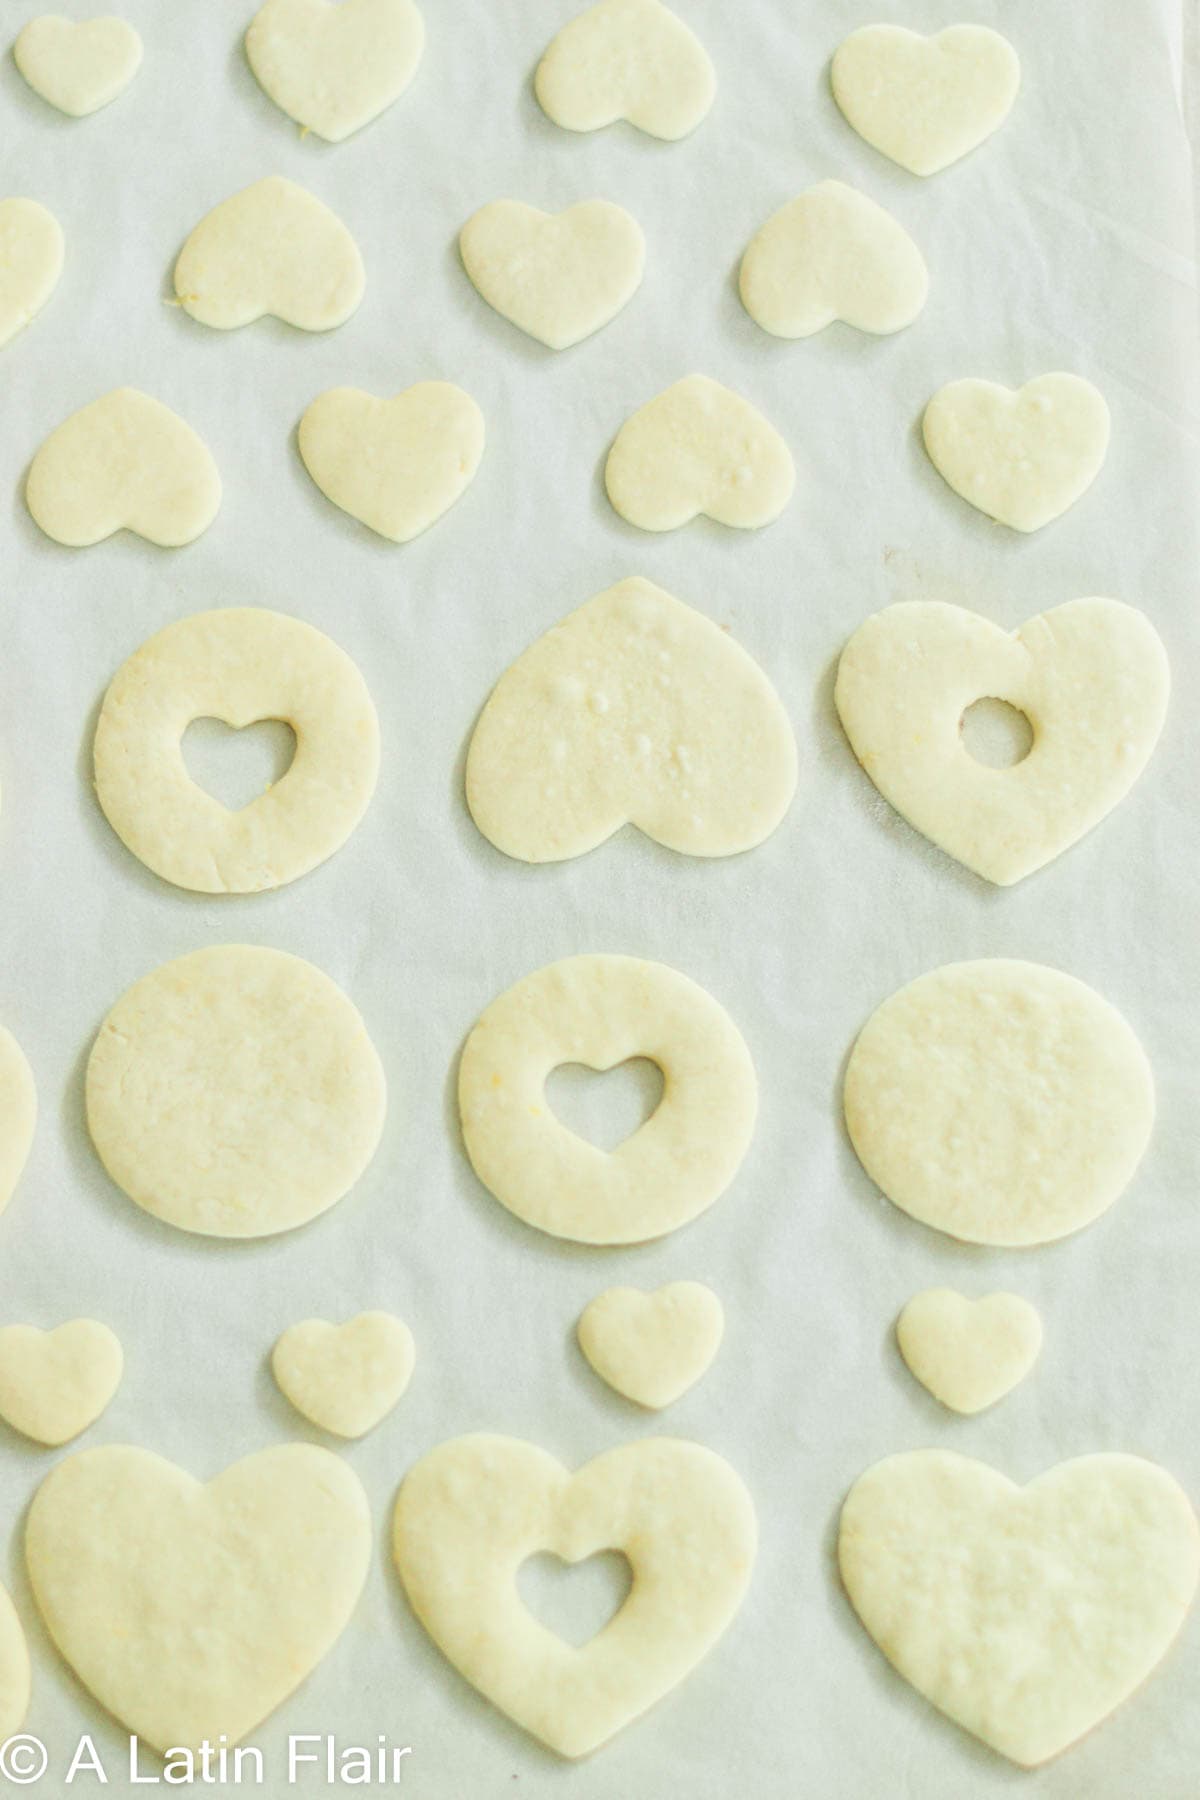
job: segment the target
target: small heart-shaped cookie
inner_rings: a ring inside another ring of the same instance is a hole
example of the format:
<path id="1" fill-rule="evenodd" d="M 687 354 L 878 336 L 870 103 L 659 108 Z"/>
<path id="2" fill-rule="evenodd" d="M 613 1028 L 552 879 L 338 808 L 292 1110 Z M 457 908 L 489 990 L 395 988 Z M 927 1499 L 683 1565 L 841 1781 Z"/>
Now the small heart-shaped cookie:
<path id="1" fill-rule="evenodd" d="M 1145 614 L 1111 599 L 1087 598 L 1063 603 L 1011 633 L 965 609 L 935 601 L 899 603 L 868 619 L 847 643 L 838 666 L 834 702 L 855 755 L 880 792 L 916 829 L 985 879 L 1008 886 L 1055 859 L 1101 821 L 1129 791 L 1149 760 L 1164 723 L 1170 680 L 1165 649 Z M 961 729 L 965 710 L 984 696 L 1003 699 L 1026 715 L 1033 730 L 1033 745 L 1025 759 L 1007 769 L 984 766 L 966 750 Z"/>
<path id="2" fill-rule="evenodd" d="M 955 1412 L 973 1415 L 996 1403 L 1018 1385 L 1032 1369 L 1042 1346 L 1042 1324 L 1036 1309 L 1020 1296 L 1002 1291 L 973 1301 L 949 1288 L 925 1289 L 908 1301 L 897 1320 L 896 1335 L 901 1354 L 914 1377 L 941 1403 Z"/>
<path id="3" fill-rule="evenodd" d="M 942 388 L 928 404 L 923 419 L 923 437 L 929 457 L 947 484 L 972 505 L 999 522 L 1026 533 L 1037 530 L 1065 512 L 1092 484 L 1105 460 L 1110 434 L 1110 414 L 1102 394 L 1087 381 L 1070 373 L 1054 373 L 1031 380 L 1017 391 L 982 379 L 960 379 Z"/>
<path id="4" fill-rule="evenodd" d="M 995 131 L 1011 111 L 1020 83 L 1020 65 L 1014 48 L 998 32 L 976 25 L 955 25 L 929 38 L 890 23 L 855 30 L 839 47 L 832 61 L 831 80 L 835 100 L 849 124 L 872 146 L 914 174 L 929 177 L 969 153 Z"/>
<path id="5" fill-rule="evenodd" d="M 404 92 L 420 63 L 425 35 L 422 14 L 411 0 L 268 0 L 248 26 L 245 38 L 246 57 L 263 91 L 291 118 L 329 142 L 340 142 L 370 122 Z"/>
<path id="6" fill-rule="evenodd" d="M 31 1697 L 31 1667 L 27 1644 L 19 1618 L 7 1590 L 0 1585 L 0 1745 L 19 1730 L 26 1717 Z"/>
<path id="7" fill-rule="evenodd" d="M 87 547 L 124 528 L 163 547 L 178 547 L 193 541 L 211 524 L 220 504 L 221 482 L 208 448 L 186 422 L 162 403 L 136 389 L 122 387 L 72 413 L 42 444 L 31 463 L 26 485 L 26 503 L 35 521 L 48 536 L 70 547 Z"/>
<path id="8" fill-rule="evenodd" d="M 717 1353 L 724 1331 L 724 1313 L 718 1296 L 703 1284 L 679 1280 L 648 1293 L 627 1286 L 605 1290 L 585 1308 L 578 1322 L 577 1333 L 581 1350 L 597 1374 L 614 1390 L 646 1409 L 661 1410 L 680 1398 L 705 1374 Z"/>
<path id="9" fill-rule="evenodd" d="M 337 506 L 392 542 L 405 543 L 426 529 L 456 502 L 475 476 L 484 446 L 484 419 L 473 398 L 452 383 L 427 380 L 387 400 L 353 388 L 336 388 L 319 395 L 303 414 L 298 431 L 298 446 L 307 470 L 318 487 Z"/>
<path id="10" fill-rule="evenodd" d="M 728 526 L 753 530 L 776 519 L 791 497 L 795 483 L 794 465 L 787 444 L 763 415 L 739 395 L 706 376 L 697 374 L 681 379 L 631 415 L 617 434 L 606 461 L 605 484 L 612 506 L 631 523 L 649 531 L 673 530 L 702 514 Z"/>
<path id="11" fill-rule="evenodd" d="M 11 1427 L 38 1443 L 56 1447 L 78 1436 L 101 1416 L 117 1391 L 124 1367 L 120 1341 L 103 1323 L 79 1318 L 46 1332 L 25 1324 L 0 1328 L 0 1415 Z"/>
<path id="12" fill-rule="evenodd" d="M 498 200 L 485 205 L 468 220 L 460 234 L 459 249 L 466 272 L 483 298 L 499 313 L 552 350 L 568 348 L 606 325 L 628 302 L 641 283 L 645 257 L 644 237 L 635 219 L 621 207 L 602 199 L 578 203 L 557 214 L 548 214 L 517 200 Z"/>
<path id="13" fill-rule="evenodd" d="M 118 17 L 108 16 L 78 23 L 60 15 L 44 15 L 29 22 L 20 32 L 13 47 L 14 59 L 24 79 L 39 95 L 62 112 L 75 117 L 84 117 L 107 105 L 124 91 L 139 69 L 143 54 L 141 39 L 130 25 Z"/>
<path id="14" fill-rule="evenodd" d="M 409 1385 L 416 1356 L 411 1332 L 403 1322 L 387 1312 L 372 1311 L 339 1325 L 315 1318 L 292 1325 L 278 1338 L 272 1353 L 272 1370 L 280 1390 L 301 1414 L 319 1427 L 343 1438 L 359 1438 L 374 1428 L 396 1405 Z"/>
<path id="15" fill-rule="evenodd" d="M 535 90 L 542 108 L 555 123 L 572 131 L 589 132 L 623 119 L 659 139 L 678 140 L 692 131 L 708 113 L 716 90 L 716 78 L 709 55 L 688 27 L 659 0 L 600 0 L 559 32 L 547 49 L 536 71 Z"/>
<path id="16" fill-rule="evenodd" d="M 348 229 L 333 212 L 302 186 L 274 175 L 254 183 L 214 207 L 191 232 L 175 264 L 174 285 L 181 306 L 197 321 L 218 329 L 236 329 L 269 314 L 305 331 L 326 331 L 343 324 L 359 306 L 365 286 L 365 273 L 358 248 Z"/>
<path id="17" fill-rule="evenodd" d="M 810 188 L 778 210 L 759 230 L 743 257 L 739 279 L 740 295 L 748 313 L 768 332 L 787 339 L 809 337 L 837 319 L 872 334 L 891 334 L 911 324 L 924 306 L 928 290 L 928 273 L 920 251 L 892 215 L 854 188 L 831 179 Z"/>
<path id="18" fill-rule="evenodd" d="M 1060 1464 L 1023 1488 L 981 1463 L 943 1450 L 927 1450 L 887 1457 L 859 1477 L 842 1508 L 838 1553 L 846 1591 L 862 1623 L 900 1675 L 957 1724 L 1023 1767 L 1036 1767 L 1070 1747 L 1132 1694 L 1159 1665 L 1187 1617 L 1200 1573 L 1200 1534 L 1189 1498 L 1165 1470 L 1136 1456 L 1089 1455 Z"/>
<path id="19" fill-rule="evenodd" d="M 37 202 L 22 198 L 0 200 L 0 346 L 4 345 L 37 315 L 56 287 L 63 265 L 63 233 L 54 216 Z"/>
<path id="20" fill-rule="evenodd" d="M 471 739 L 466 768 L 467 804 L 481 832 L 504 853 L 528 862 L 553 862 L 588 852 L 630 821 L 655 840 L 688 855 L 733 855 L 759 844 L 778 826 L 796 785 L 796 745 L 788 717 L 764 673 L 725 631 L 651 582 L 633 577 L 594 597 L 545 634 L 503 675 L 484 708 Z"/>

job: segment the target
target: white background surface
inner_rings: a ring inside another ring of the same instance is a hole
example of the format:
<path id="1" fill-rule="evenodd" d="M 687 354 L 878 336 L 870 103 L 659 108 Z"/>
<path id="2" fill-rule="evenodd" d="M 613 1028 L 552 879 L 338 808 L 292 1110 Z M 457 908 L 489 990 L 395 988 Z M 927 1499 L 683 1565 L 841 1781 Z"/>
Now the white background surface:
<path id="1" fill-rule="evenodd" d="M 969 16 L 1004 29 L 1021 52 L 1025 83 L 1010 123 L 969 161 L 923 183 L 879 158 L 842 123 L 827 90 L 827 58 L 847 30 L 880 16 L 932 31 L 960 16 L 946 4 L 680 0 L 719 68 L 717 105 L 691 140 L 664 146 L 623 127 L 577 138 L 542 117 L 529 85 L 539 53 L 576 0 L 427 1 L 428 53 L 409 95 L 344 146 L 304 140 L 253 83 L 240 50 L 243 9 L 206 0 L 124 0 L 147 54 L 133 89 L 90 121 L 66 121 L 0 67 L 6 188 L 50 205 L 67 234 L 67 270 L 50 306 L 2 355 L 3 722 L 0 726 L 0 1013 L 33 1061 L 43 1108 L 33 1159 L 0 1225 L 0 1316 L 47 1324 L 90 1313 L 116 1328 L 128 1353 L 125 1385 L 88 1442 L 138 1441 L 206 1476 L 266 1443 L 310 1435 L 273 1388 L 264 1359 L 292 1320 L 387 1305 L 411 1322 L 420 1358 L 410 1393 L 379 1432 L 345 1451 L 370 1493 L 380 1545 L 360 1611 L 331 1656 L 259 1734 L 279 1793 L 288 1731 L 411 1743 L 405 1791 L 424 1800 L 837 1797 L 1192 1796 L 1200 1763 L 1200 1628 L 1196 1623 L 1144 1694 L 1063 1761 L 1030 1778 L 979 1748 L 904 1688 L 852 1618 L 831 1562 L 837 1509 L 855 1475 L 884 1453 L 938 1443 L 989 1459 L 1020 1480 L 1074 1453 L 1120 1448 L 1163 1460 L 1199 1498 L 1196 1113 L 1200 876 L 1195 850 L 1197 619 L 1196 371 L 1190 173 L 1178 99 L 1180 13 L 1174 0 L 978 0 Z M 496 1715 L 441 1661 L 409 1614 L 386 1554 L 390 1505 L 404 1469 L 437 1441 L 477 1427 L 532 1437 L 570 1462 L 662 1428 L 727 1454 L 760 1503 L 762 1558 L 744 1613 L 687 1685 L 585 1766 L 563 1765 Z M 1134 1187 L 1095 1228 L 1050 1250 L 1004 1254 L 957 1247 L 890 1208 L 859 1170 L 839 1125 L 839 1074 L 856 1029 L 895 986 L 942 961 L 989 954 L 1046 960 L 1095 984 L 1140 1031 L 1158 1074 L 1161 1120 Z M 865 615 L 897 598 L 948 597 L 1011 627 L 1059 600 L 1109 593 L 1147 608 L 1172 656 L 1176 695 L 1165 740 L 1141 786 L 1088 841 L 1014 891 L 991 889 L 916 837 L 875 794 L 840 736 L 829 695 L 838 648 Z M 462 756 L 476 711 L 507 662 L 574 605 L 629 573 L 643 573 L 728 625 L 774 678 L 796 722 L 804 768 L 792 816 L 762 850 L 716 865 L 674 857 L 628 832 L 585 860 L 534 870 L 505 860 L 477 835 L 460 799 Z M 187 949 L 232 939 L 276 945 L 318 961 L 362 1006 L 389 1073 L 392 1111 L 381 1152 L 354 1194 L 307 1230 L 258 1245 L 205 1243 L 150 1221 L 108 1183 L 82 1129 L 82 1065 L 100 1017 L 129 981 Z M 650 1248 L 609 1254 L 557 1245 L 512 1220 L 473 1180 L 457 1137 L 452 1081 L 460 1040 L 483 1005 L 512 980 L 559 955 L 600 948 L 672 961 L 724 1001 L 748 1039 L 762 1080 L 761 1125 L 738 1182 L 698 1224 Z M 262 899 L 200 900 L 154 879 L 114 840 L 89 791 L 89 733 L 110 673 L 155 628 L 200 608 L 245 602 L 280 607 L 327 629 L 363 666 L 380 709 L 386 749 L 378 798 L 346 849 L 308 879 Z M 193 547 L 167 554 L 126 536 L 85 552 L 60 549 L 37 533 L 20 499 L 28 458 L 67 412 L 126 381 L 176 407 L 211 445 L 226 485 L 218 520 Z M 934 283 L 926 313 L 901 337 L 876 342 L 838 327 L 805 344 L 771 340 L 740 309 L 735 266 L 753 230 L 786 198 L 827 175 L 852 180 L 897 213 L 925 250 Z M 943 381 L 973 373 L 1011 383 L 1061 367 L 1097 381 L 1115 417 L 1109 462 L 1084 502 L 1032 540 L 991 525 L 945 489 L 919 447 L 918 414 Z M 212 333 L 162 302 L 180 243 L 211 204 L 273 170 L 308 183 L 355 231 L 369 271 L 363 308 L 341 331 L 316 338 L 270 322 Z M 659 539 L 623 525 L 603 497 L 601 461 L 627 412 L 695 368 L 762 404 L 794 448 L 796 499 L 770 530 L 742 536 L 702 522 Z M 410 547 L 389 546 L 326 504 L 302 471 L 293 431 L 308 400 L 337 382 L 389 392 L 434 375 L 460 381 L 483 406 L 490 438 L 478 479 L 455 510 Z M 627 204 L 649 240 L 645 286 L 610 329 L 566 354 L 548 353 L 488 310 L 460 271 L 454 235 L 475 206 L 505 194 L 553 208 L 596 194 Z M 606 1284 L 706 1278 L 728 1307 L 726 1346 L 705 1382 L 657 1423 L 608 1394 L 573 1347 L 577 1312 Z M 941 1412 L 901 1367 L 890 1330 L 904 1299 L 932 1282 L 1022 1291 L 1042 1309 L 1047 1345 L 1037 1374 L 994 1412 L 969 1422 Z M 25 1505 L 54 1458 L 0 1433 L 0 1493 L 11 1586 L 32 1640 L 37 1688 L 29 1723 L 60 1759 L 86 1726 L 118 1766 L 124 1740 L 60 1666 L 34 1615 L 18 1547 Z M 3 7 L 10 38 L 28 12 Z"/>

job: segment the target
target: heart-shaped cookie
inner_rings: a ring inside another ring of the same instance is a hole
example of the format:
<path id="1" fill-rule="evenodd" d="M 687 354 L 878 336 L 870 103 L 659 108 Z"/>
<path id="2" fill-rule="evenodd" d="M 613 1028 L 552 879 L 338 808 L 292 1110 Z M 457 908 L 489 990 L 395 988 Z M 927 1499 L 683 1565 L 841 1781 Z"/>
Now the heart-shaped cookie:
<path id="1" fill-rule="evenodd" d="M 422 15 L 411 0 L 266 0 L 244 35 L 247 60 L 264 92 L 291 118 L 329 142 L 340 142 L 366 125 L 402 94 L 416 72 L 423 51 L 425 34 Z"/>
<path id="2" fill-rule="evenodd" d="M 0 1744 L 19 1730 L 27 1714 L 31 1695 L 31 1667 L 27 1645 L 20 1621 L 7 1590 L 0 1585 Z"/>
<path id="3" fill-rule="evenodd" d="M 0 346 L 4 345 L 37 315 L 56 287 L 63 267 L 63 233 L 54 216 L 37 202 L 22 198 L 0 200 Z"/>
<path id="4" fill-rule="evenodd" d="M 143 52 L 141 39 L 126 21 L 112 15 L 78 23 L 60 15 L 43 15 L 27 23 L 13 45 L 13 57 L 24 79 L 39 95 L 62 112 L 75 117 L 84 117 L 107 105 L 124 91 L 140 68 Z"/>
<path id="5" fill-rule="evenodd" d="M 1036 531 L 1064 513 L 1093 483 L 1105 460 L 1110 434 L 1110 414 L 1102 394 L 1087 381 L 1070 373 L 1054 373 L 1033 379 L 1017 391 L 983 379 L 960 379 L 942 388 L 927 405 L 923 420 L 924 443 L 931 460 L 951 489 L 993 519 L 1025 533 Z"/>
<path id="6" fill-rule="evenodd" d="M 897 1320 L 896 1333 L 900 1351 L 913 1376 L 938 1400 L 952 1411 L 972 1415 L 996 1403 L 1020 1383 L 1031 1370 L 1040 1352 L 1043 1334 L 1040 1318 L 1034 1306 L 1016 1294 L 1000 1292 L 972 1301 L 952 1289 L 926 1289 L 908 1301 Z"/>
<path id="7" fill-rule="evenodd" d="M 1012 45 L 995 31 L 976 25 L 954 25 L 929 38 L 894 24 L 877 24 L 854 31 L 835 52 L 830 75 L 834 96 L 845 118 L 869 144 L 917 176 L 932 175 L 968 154 L 999 127 L 1011 110 L 1020 84 L 1020 64 Z"/>
<path id="8" fill-rule="evenodd" d="M 292 1325 L 278 1338 L 272 1353 L 272 1370 L 280 1390 L 300 1413 L 321 1428 L 344 1438 L 359 1438 L 374 1428 L 400 1400 L 411 1379 L 415 1356 L 412 1334 L 403 1322 L 387 1312 L 375 1311 L 362 1314 L 339 1326 L 316 1318 Z"/>
<path id="9" fill-rule="evenodd" d="M 662 1410 L 686 1393 L 706 1372 L 718 1351 L 724 1330 L 724 1313 L 718 1296 L 704 1284 L 680 1280 L 648 1293 L 628 1286 L 605 1290 L 585 1308 L 576 1327 L 580 1348 L 597 1374 L 617 1392 L 649 1410 Z"/>
<path id="10" fill-rule="evenodd" d="M 111 1330 L 95 1320 L 77 1319 L 46 1332 L 25 1324 L 0 1328 L 0 1416 L 16 1430 L 43 1445 L 58 1446 L 81 1434 L 102 1415 L 118 1389 L 124 1367 L 121 1345 Z"/>
<path id="11" fill-rule="evenodd" d="M 221 485 L 216 466 L 204 443 L 186 422 L 159 401 L 133 388 L 117 389 L 73 413 L 42 443 L 29 469 L 25 500 L 35 521 L 48 536 L 70 547 L 88 547 L 125 528 L 159 546 L 178 547 L 193 541 L 210 525 L 220 505 Z"/>
<path id="12" fill-rule="evenodd" d="M 588 852 L 630 821 L 655 840 L 683 853 L 706 856 L 735 854 L 761 843 L 780 823 L 796 786 L 796 747 L 789 720 L 765 674 L 725 631 L 651 582 L 633 577 L 594 597 L 545 634 L 504 674 L 485 706 L 471 740 L 466 769 L 467 802 L 480 831 L 507 854 L 528 862 L 557 861 Z"/>
<path id="13" fill-rule="evenodd" d="M 359 306 L 365 286 L 365 273 L 358 248 L 348 229 L 329 208 L 300 185 L 276 175 L 252 184 L 214 207 L 191 232 L 174 267 L 174 288 L 180 304 L 195 320 L 218 329 L 236 329 L 269 314 L 305 331 L 326 331 L 343 324 Z"/>
<path id="14" fill-rule="evenodd" d="M 567 25 L 551 42 L 536 71 L 535 90 L 541 106 L 554 122 L 567 129 L 586 133 L 623 119 L 658 139 L 676 140 L 690 133 L 707 114 L 716 91 L 715 73 L 707 52 L 682 20 L 658 0 L 601 0 Z"/>
<path id="15" fill-rule="evenodd" d="M 480 294 L 495 310 L 550 349 L 566 349 L 605 326 L 628 302 L 641 283 L 645 256 L 644 237 L 635 219 L 621 207 L 605 200 L 584 201 L 550 215 L 517 200 L 498 200 L 485 205 L 469 219 L 460 232 L 459 247 L 465 270 Z"/>
<path id="16" fill-rule="evenodd" d="M 706 376 L 697 374 L 681 379 L 631 415 L 617 434 L 605 465 L 605 484 L 612 506 L 631 523 L 649 531 L 673 530 L 702 514 L 728 526 L 753 530 L 776 519 L 792 496 L 796 475 L 788 445 L 765 417 L 739 395 Z"/>
<path id="17" fill-rule="evenodd" d="M 602 1454 L 573 1474 L 536 1445 L 482 1433 L 451 1440 L 426 1455 L 405 1477 L 396 1505 L 392 1537 L 399 1572 L 416 1615 L 447 1658 L 492 1704 L 563 1756 L 582 1757 L 600 1746 L 684 1679 L 720 1637 L 742 1602 L 756 1552 L 756 1521 L 751 1499 L 730 1465 L 702 1446 L 666 1438 L 643 1439 Z M 632 1567 L 633 1589 L 607 1626 L 581 1648 L 568 1645 L 531 1615 L 517 1593 L 517 1572 L 529 1557 L 546 1551 L 573 1565 L 605 1549 L 623 1552 Z"/>
<path id="18" fill-rule="evenodd" d="M 61 1461 L 41 1485 L 30 1508 L 25 1543 L 30 1580 L 39 1609 L 58 1650 L 96 1699 L 130 1731 L 158 1750 L 245 1737 L 304 1680 L 341 1634 L 361 1592 L 372 1552 L 372 1525 L 366 1497 L 355 1473 L 339 1458 L 320 1448 L 288 1443 L 248 1456 L 205 1485 L 154 1453 L 123 1445 L 81 1451 Z"/>
<path id="19" fill-rule="evenodd" d="M 426 529 L 456 502 L 475 476 L 483 451 L 486 425 L 472 396 L 450 382 L 427 380 L 387 400 L 354 388 L 336 388 L 319 395 L 305 411 L 298 429 L 298 446 L 307 470 L 318 487 L 337 506 L 392 542 L 405 543 Z"/>
<path id="20" fill-rule="evenodd" d="M 921 253 L 901 225 L 884 209 L 851 186 L 829 179 L 807 190 L 774 213 L 752 240 L 742 260 L 739 282 L 741 298 L 748 312 L 765 330 L 785 339 L 809 337 L 837 319 L 872 334 L 891 334 L 911 324 L 924 306 L 928 290 L 928 273 Z"/>
<path id="21" fill-rule="evenodd" d="M 1066 1749 L 1120 1705 L 1155 1670 L 1184 1622 L 1200 1575 L 1200 1535 L 1190 1501 L 1170 1475 L 1153 1463 L 1128 1455 L 1093 1455 L 1060 1464 L 1023 1488 L 985 1464 L 942 1450 L 888 1456 L 858 1479 L 843 1506 L 839 1538 L 839 1565 L 850 1600 L 867 1630 L 902 1677 L 959 1725 L 1023 1767 L 1035 1767 Z"/>
<path id="22" fill-rule="evenodd" d="M 1107 598 L 1085 598 L 1063 603 L 1011 633 L 965 609 L 939 601 L 894 604 L 866 621 L 848 642 L 839 662 L 835 691 L 836 708 L 858 760 L 884 797 L 925 836 L 987 880 L 1008 886 L 1043 866 L 1075 843 L 1120 802 L 1146 766 L 1161 732 L 1169 693 L 1169 669 L 1162 644 L 1145 614 Z M 963 743 L 963 712 L 983 696 L 1003 699 L 1027 716 L 1033 731 L 1033 746 L 1022 762 L 996 769 L 974 760 Z"/>

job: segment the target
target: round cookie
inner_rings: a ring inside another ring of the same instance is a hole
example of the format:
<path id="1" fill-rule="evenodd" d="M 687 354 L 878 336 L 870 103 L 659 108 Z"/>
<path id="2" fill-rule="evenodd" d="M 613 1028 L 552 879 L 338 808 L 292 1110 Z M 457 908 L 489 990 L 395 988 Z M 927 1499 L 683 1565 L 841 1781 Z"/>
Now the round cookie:
<path id="1" fill-rule="evenodd" d="M 16 1039 L 0 1026 L 0 1212 L 4 1209 L 12 1195 L 26 1163 L 32 1143 L 37 1117 L 37 1097 L 33 1073 Z"/>

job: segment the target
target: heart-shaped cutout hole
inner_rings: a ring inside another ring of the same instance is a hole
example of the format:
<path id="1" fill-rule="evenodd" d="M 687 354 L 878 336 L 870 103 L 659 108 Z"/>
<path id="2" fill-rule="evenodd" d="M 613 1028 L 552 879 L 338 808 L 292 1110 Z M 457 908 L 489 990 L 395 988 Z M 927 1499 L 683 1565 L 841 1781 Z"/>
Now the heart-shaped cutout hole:
<path id="1" fill-rule="evenodd" d="M 296 753 L 296 736 L 290 725 L 275 719 L 260 720 L 238 730 L 215 718 L 207 717 L 192 721 L 185 732 L 181 747 L 185 764 L 193 781 L 220 802 L 229 812 L 239 812 L 287 774 Z"/>
<path id="2" fill-rule="evenodd" d="M 518 1591 L 523 1604 L 539 1621 L 564 1641 L 578 1649 L 591 1640 L 609 1623 L 624 1603 L 632 1587 L 632 1570 L 625 1555 L 617 1551 L 602 1551 L 572 1565 L 549 1551 L 530 1556 L 517 1572 Z"/>
<path id="3" fill-rule="evenodd" d="M 656 1110 L 662 1097 L 664 1082 L 661 1068 L 649 1058 L 632 1058 L 605 1072 L 577 1063 L 562 1064 L 551 1072 L 546 1084 L 546 1100 L 560 1123 L 601 1150 L 612 1152 L 636 1132 Z"/>
<path id="4" fill-rule="evenodd" d="M 996 697 L 984 697 L 971 704 L 963 714 L 960 726 L 964 747 L 973 760 L 987 767 L 1001 769 L 1013 767 L 1024 761 L 1033 747 L 1033 728 L 1027 716 L 1009 702 Z"/>

